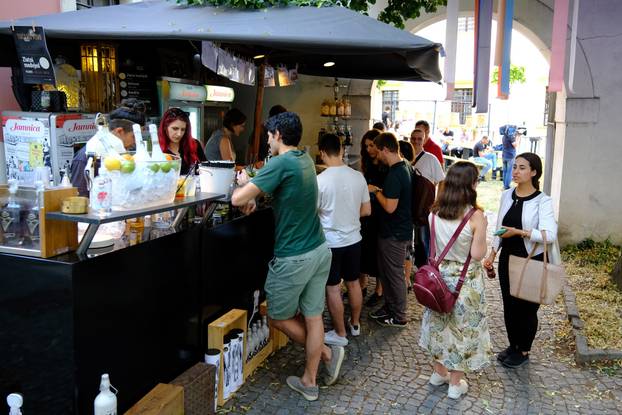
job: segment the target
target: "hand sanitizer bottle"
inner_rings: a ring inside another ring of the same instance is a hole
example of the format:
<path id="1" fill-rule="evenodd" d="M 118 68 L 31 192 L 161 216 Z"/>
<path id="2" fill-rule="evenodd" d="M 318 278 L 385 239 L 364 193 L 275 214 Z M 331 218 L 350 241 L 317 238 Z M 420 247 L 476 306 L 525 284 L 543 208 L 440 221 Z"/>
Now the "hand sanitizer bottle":
<path id="1" fill-rule="evenodd" d="M 113 388 L 110 383 L 109 374 L 103 374 L 101 378 L 100 388 L 100 392 L 95 399 L 94 404 L 94 415 L 117 415 L 117 399 L 115 394 L 109 389 Z"/>
<path id="2" fill-rule="evenodd" d="M 21 406 L 22 408 L 23 402 L 23 398 L 21 394 L 16 393 L 12 393 L 7 396 L 7 397 L 6 401 L 9 406 L 10 410 L 9 415 L 22 415 Z"/>

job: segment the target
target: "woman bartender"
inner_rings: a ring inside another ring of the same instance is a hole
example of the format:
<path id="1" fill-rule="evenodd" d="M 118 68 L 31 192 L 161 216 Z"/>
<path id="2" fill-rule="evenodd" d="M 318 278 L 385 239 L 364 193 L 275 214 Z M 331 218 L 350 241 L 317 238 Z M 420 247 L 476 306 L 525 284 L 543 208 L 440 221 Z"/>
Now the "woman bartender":
<path id="1" fill-rule="evenodd" d="M 226 112 L 223 121 L 223 128 L 215 131 L 209 139 L 206 145 L 206 153 L 208 160 L 226 160 L 235 161 L 235 150 L 231 139 L 235 136 L 239 136 L 245 129 L 246 117 L 239 109 L 234 108 Z"/>
<path id="2" fill-rule="evenodd" d="M 181 167 L 181 175 L 187 174 L 190 168 L 195 162 L 206 161 L 205 154 L 200 143 L 192 137 L 190 120 L 187 113 L 178 108 L 170 108 L 164 114 L 159 126 L 158 135 L 160 146 L 164 153 L 175 155 L 180 157 L 182 162 Z"/>

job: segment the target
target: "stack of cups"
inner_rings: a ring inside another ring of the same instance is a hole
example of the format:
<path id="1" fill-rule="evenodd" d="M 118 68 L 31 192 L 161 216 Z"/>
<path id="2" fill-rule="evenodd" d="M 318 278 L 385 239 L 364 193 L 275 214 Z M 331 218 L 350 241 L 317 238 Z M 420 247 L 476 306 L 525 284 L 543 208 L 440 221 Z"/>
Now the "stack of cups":
<path id="1" fill-rule="evenodd" d="M 215 374 L 214 397 L 214 411 L 217 412 L 218 400 L 218 391 L 220 368 L 220 362 L 221 354 L 220 350 L 216 349 L 208 349 L 205 354 L 205 363 L 212 365 L 216 367 Z"/>

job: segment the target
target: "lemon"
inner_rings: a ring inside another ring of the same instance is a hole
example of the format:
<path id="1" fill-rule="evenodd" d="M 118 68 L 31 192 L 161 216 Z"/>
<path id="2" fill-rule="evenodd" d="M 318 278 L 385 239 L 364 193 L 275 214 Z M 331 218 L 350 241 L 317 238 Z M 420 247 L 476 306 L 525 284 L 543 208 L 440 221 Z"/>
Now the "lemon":
<path id="1" fill-rule="evenodd" d="M 121 169 L 121 161 L 118 159 L 114 157 L 107 157 L 104 161 L 104 165 L 105 167 L 108 171 L 119 170 Z"/>
<path id="2" fill-rule="evenodd" d="M 129 173 L 127 174 L 134 172 L 136 166 L 134 161 L 132 160 L 124 160 L 121 164 L 121 172 L 124 173 Z"/>

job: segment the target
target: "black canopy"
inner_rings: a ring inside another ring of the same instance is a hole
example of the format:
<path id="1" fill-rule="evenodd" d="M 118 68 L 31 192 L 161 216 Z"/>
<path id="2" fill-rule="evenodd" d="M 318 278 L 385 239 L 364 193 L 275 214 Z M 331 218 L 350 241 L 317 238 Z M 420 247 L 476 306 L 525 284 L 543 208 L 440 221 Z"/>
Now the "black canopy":
<path id="1" fill-rule="evenodd" d="M 11 34 L 11 24 L 25 26 L 35 25 L 44 27 L 47 38 L 72 39 L 117 39 L 150 40 L 165 39 L 206 40 L 218 42 L 224 47 L 249 58 L 259 54 L 266 54 L 271 64 L 299 64 L 299 72 L 311 75 L 368 79 L 386 79 L 416 81 L 441 81 L 438 60 L 441 45 L 398 29 L 343 7 L 281 7 L 262 10 L 238 10 L 225 8 L 180 6 L 171 1 L 147 0 L 137 3 L 88 9 L 9 21 L 0 21 L 0 36 L 5 37 Z M 322 65 L 328 61 L 336 62 L 334 66 L 327 68 Z"/>

